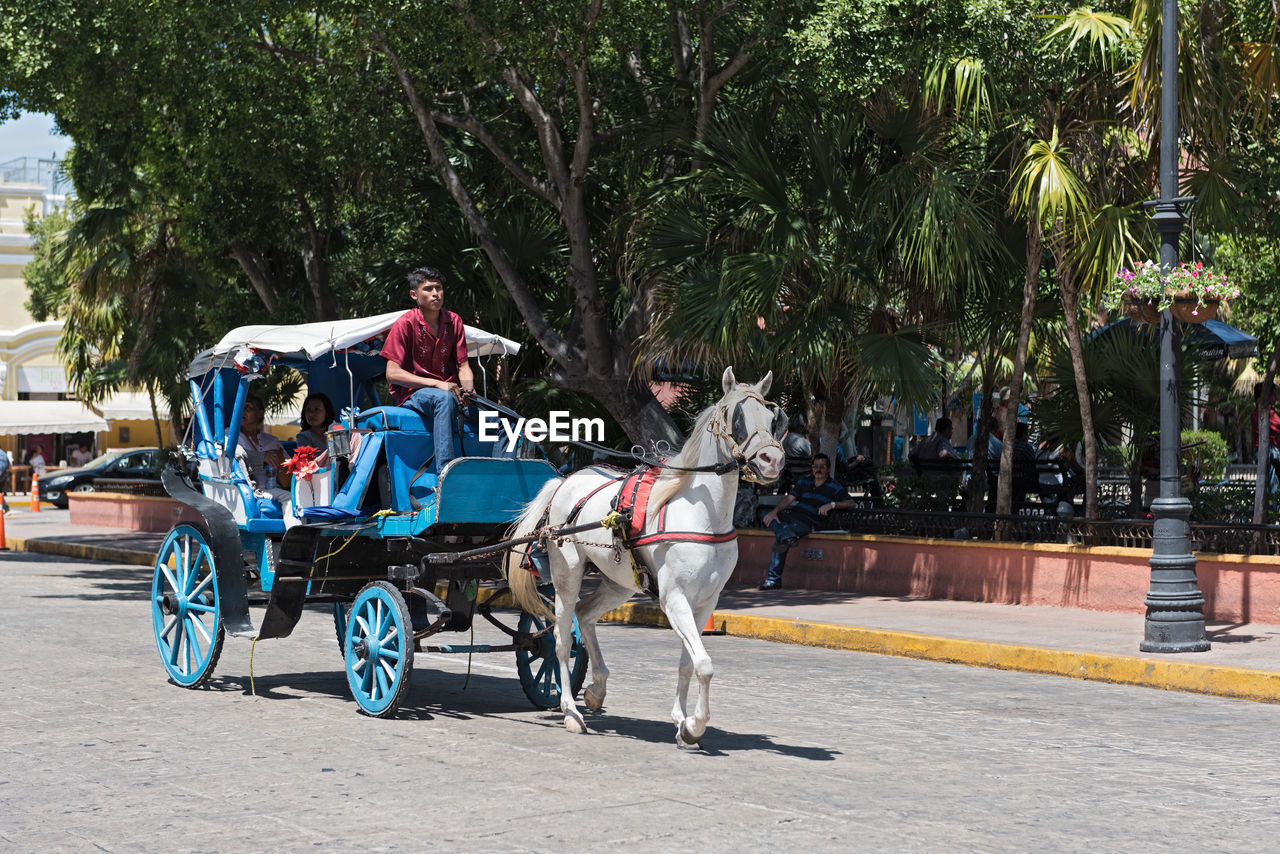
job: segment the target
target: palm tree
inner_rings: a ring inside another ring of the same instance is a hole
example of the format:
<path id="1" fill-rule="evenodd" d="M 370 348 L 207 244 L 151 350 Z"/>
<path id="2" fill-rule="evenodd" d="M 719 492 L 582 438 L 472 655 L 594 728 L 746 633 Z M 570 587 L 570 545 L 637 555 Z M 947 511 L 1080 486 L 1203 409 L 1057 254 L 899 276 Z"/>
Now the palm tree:
<path id="1" fill-rule="evenodd" d="M 944 284 L 984 267 L 983 254 L 997 252 L 990 224 L 972 195 L 940 159 L 942 124 L 913 108 L 892 113 L 886 99 L 863 110 L 822 111 L 803 103 L 720 121 L 701 147 L 704 170 L 676 183 L 654 212 L 644 235 L 646 260 L 662 274 L 661 311 L 648 352 L 672 359 L 728 359 L 760 369 L 772 367 L 797 375 L 813 423 L 821 424 L 821 448 L 833 452 L 845 399 L 854 402 L 892 394 L 902 406 L 933 404 L 938 377 L 935 352 L 925 344 L 921 326 L 903 320 L 904 308 L 918 321 L 923 312 L 906 297 L 914 284 L 914 299 L 944 290 Z M 892 162 L 885 154 L 891 149 L 911 153 Z"/>
<path id="2" fill-rule="evenodd" d="M 185 394 L 180 369 L 195 350 L 199 326 L 193 315 L 194 297 L 203 279 L 179 241 L 180 207 L 158 196 L 142 174 L 133 173 L 120 176 L 109 194 L 74 208 L 72 220 L 51 255 L 71 287 L 59 312 L 65 324 L 57 347 L 73 389 L 89 405 L 94 407 L 125 386 L 141 387 L 149 396 L 158 446 L 167 444 L 160 428 L 158 398 L 165 401 L 170 412 L 180 411 Z"/>
<path id="3" fill-rule="evenodd" d="M 1010 182 L 1010 205 L 1027 222 L 1022 312 L 1010 386 L 1015 399 L 1022 391 L 1037 292 L 1046 249 L 1054 264 L 1076 388 L 1087 388 L 1079 325 L 1082 302 L 1093 303 L 1115 270 L 1134 255 L 1143 218 L 1134 191 L 1139 186 L 1130 149 L 1135 137 L 1125 133 L 1113 117 L 1121 98 L 1119 67 L 1129 28 L 1127 20 L 1081 7 L 1058 19 L 1058 24 L 1041 39 L 1033 71 L 1044 95 L 1017 102 L 987 94 L 988 82 L 984 65 L 972 59 L 934 67 L 927 90 L 940 99 L 953 98 L 958 115 L 1003 107 L 1001 118 L 1014 133 L 1006 152 L 1020 151 Z M 1097 516 L 1097 444 L 1091 427 L 1082 435 L 1086 473 L 1086 516 Z M 1012 447 L 1007 445 L 1002 456 L 998 512 L 1007 513 L 1012 509 Z M 1086 392 L 1079 397 L 1080 422 L 1091 426 L 1090 399 Z M 963 67 L 965 84 L 956 83 L 953 95 L 945 84 Z M 1012 407 L 1006 415 L 1005 429 L 1012 432 L 1017 412 Z M 1024 97 L 1031 90 L 1019 87 Z"/>

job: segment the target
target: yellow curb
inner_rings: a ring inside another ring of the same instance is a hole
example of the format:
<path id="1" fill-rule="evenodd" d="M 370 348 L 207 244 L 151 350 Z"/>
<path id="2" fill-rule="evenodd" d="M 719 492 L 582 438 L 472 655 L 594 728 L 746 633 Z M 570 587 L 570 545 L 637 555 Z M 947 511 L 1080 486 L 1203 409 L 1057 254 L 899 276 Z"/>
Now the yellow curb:
<path id="1" fill-rule="evenodd" d="M 918 659 L 1194 693 L 1280 704 L 1280 672 L 1154 659 L 945 638 L 905 632 L 754 616 L 736 613 L 716 612 L 713 617 L 714 627 L 729 636 Z M 627 603 L 602 617 L 602 621 L 658 626 L 670 625 L 658 607 L 648 603 Z"/>
<path id="2" fill-rule="evenodd" d="M 657 605 L 646 602 L 627 602 L 617 608 L 602 615 L 600 622 L 622 623 L 636 625 L 641 625 L 664 628 L 670 628 L 670 624 L 665 615 Z M 724 616 L 717 613 L 712 618 Z"/>
<path id="3" fill-rule="evenodd" d="M 54 540 L 34 539 L 7 537 L 7 544 L 10 550 L 122 564 L 145 566 L 152 566 L 155 560 L 154 556 L 134 549 L 120 549 L 63 542 Z"/>

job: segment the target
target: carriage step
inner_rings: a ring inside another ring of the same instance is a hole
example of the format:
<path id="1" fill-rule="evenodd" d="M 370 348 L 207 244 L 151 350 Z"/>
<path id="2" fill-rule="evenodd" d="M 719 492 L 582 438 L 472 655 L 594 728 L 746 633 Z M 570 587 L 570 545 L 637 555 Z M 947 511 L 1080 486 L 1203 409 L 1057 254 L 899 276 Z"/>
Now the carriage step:
<path id="1" fill-rule="evenodd" d="M 258 639 L 289 637 L 301 616 L 307 588 L 320 536 L 320 530 L 304 526 L 297 526 L 287 532 L 282 542 L 270 599 L 258 633 Z"/>

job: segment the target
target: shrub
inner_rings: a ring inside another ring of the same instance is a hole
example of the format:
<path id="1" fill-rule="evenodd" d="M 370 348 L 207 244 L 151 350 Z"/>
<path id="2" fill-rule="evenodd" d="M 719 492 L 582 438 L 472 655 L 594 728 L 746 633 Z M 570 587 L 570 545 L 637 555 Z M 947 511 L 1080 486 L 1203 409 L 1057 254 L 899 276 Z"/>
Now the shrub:
<path id="1" fill-rule="evenodd" d="M 1181 469 L 1191 475 L 1194 481 L 1210 484 L 1221 482 L 1225 477 L 1228 460 L 1227 441 L 1218 433 L 1211 431 L 1199 431 L 1183 430 L 1181 436 L 1182 451 L 1181 456 Z"/>

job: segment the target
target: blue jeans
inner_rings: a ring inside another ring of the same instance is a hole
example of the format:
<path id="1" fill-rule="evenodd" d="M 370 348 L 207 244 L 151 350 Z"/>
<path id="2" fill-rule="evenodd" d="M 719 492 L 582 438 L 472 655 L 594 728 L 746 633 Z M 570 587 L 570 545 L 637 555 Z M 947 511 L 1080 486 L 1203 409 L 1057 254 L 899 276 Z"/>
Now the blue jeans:
<path id="1" fill-rule="evenodd" d="M 785 544 L 789 546 L 813 530 L 815 526 L 806 518 L 784 510 L 769 527 L 775 533 L 775 549 L 772 553 L 765 580 L 767 584 L 780 584 L 787 557 L 787 550 L 777 550 L 777 547 Z"/>
<path id="2" fill-rule="evenodd" d="M 456 399 L 451 392 L 437 388 L 422 388 L 417 390 L 400 405 L 419 414 L 425 426 L 433 432 L 435 463 L 432 470 L 438 474 L 454 456 L 454 424 L 458 408 Z"/>

